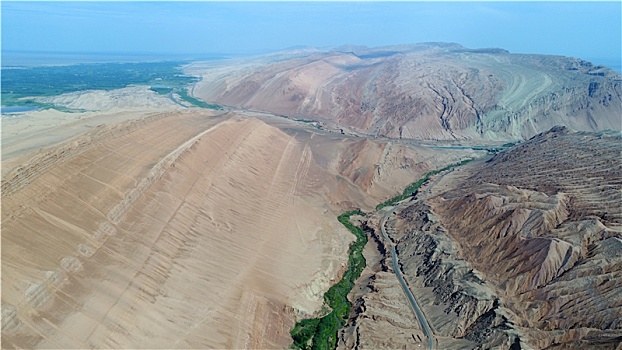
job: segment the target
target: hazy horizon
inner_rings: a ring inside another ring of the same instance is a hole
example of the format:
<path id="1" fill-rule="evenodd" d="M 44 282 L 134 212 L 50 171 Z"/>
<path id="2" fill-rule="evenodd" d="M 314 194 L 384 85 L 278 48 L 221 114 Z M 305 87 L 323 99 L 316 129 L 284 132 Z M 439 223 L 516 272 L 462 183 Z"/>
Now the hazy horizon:
<path id="1" fill-rule="evenodd" d="M 177 54 L 146 52 L 64 52 L 42 51 L 3 51 L 0 62 L 3 69 L 14 67 L 57 66 L 76 64 L 119 63 L 151 62 L 166 61 L 179 61 L 183 62 L 192 61 L 203 61 L 235 58 L 250 57 L 275 51 L 270 51 L 251 54 L 238 54 L 216 53 L 193 54 L 189 53 Z M 619 58 L 595 57 L 582 57 L 580 58 L 586 60 L 596 65 L 604 65 L 621 74 L 622 74 L 622 63 Z M 286 50 L 291 48 L 285 48 L 281 50 Z"/>
<path id="2" fill-rule="evenodd" d="M 2 1 L 2 52 L 36 52 L 171 55 L 207 55 L 211 54 L 250 55 L 282 50 L 293 46 L 334 47 L 342 45 L 363 45 L 371 47 L 426 42 L 455 42 L 469 48 L 498 47 L 514 53 L 562 55 L 586 59 L 619 59 L 621 48 L 621 2 L 337 2 L 51 2 L 12 2 Z"/>

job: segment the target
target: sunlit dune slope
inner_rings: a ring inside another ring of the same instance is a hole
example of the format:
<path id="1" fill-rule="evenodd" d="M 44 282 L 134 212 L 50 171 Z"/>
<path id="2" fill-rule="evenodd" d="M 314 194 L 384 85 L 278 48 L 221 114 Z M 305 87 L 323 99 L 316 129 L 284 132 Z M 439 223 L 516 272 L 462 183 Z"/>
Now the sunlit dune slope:
<path id="1" fill-rule="evenodd" d="M 281 119 L 274 121 L 211 112 L 189 111 L 156 115 L 134 121 L 98 127 L 67 142 L 22 158 L 30 160 L 2 178 L 2 347 L 9 348 L 285 348 L 291 341 L 288 333 L 297 317 L 320 311 L 322 294 L 345 267 L 348 244 L 354 237 L 335 219 L 339 212 L 353 206 L 371 207 L 438 163 L 445 164 L 470 155 L 466 150 L 442 156 L 438 151 L 361 140 L 316 130 L 302 124 Z"/>
<path id="2" fill-rule="evenodd" d="M 344 48 L 322 53 L 313 52 L 303 56 L 296 54 L 291 59 L 263 57 L 251 62 L 209 63 L 189 65 L 186 72 L 203 77 L 194 90 L 195 95 L 208 101 L 316 120 L 331 120 L 371 135 L 432 140 L 493 141 L 526 139 L 555 125 L 565 125 L 577 130 L 596 131 L 611 129 L 619 130 L 622 111 L 622 76 L 611 70 L 579 59 L 557 56 L 511 54 L 501 49 L 470 50 L 457 44 L 437 43 L 371 48 Z"/>
<path id="3" fill-rule="evenodd" d="M 160 95 L 151 90 L 146 86 L 134 86 L 125 88 L 107 91 L 101 90 L 93 90 L 81 91 L 54 96 L 38 97 L 39 102 L 48 103 L 65 108 L 69 108 L 72 112 L 64 112 L 54 109 L 45 109 L 12 115 L 2 115 L 1 149 L 2 153 L 2 176 L 6 174 L 16 166 L 26 161 L 18 158 L 40 149 L 78 135 L 96 126 L 106 124 L 136 119 L 152 114 L 178 110 L 183 108 L 164 95 Z"/>

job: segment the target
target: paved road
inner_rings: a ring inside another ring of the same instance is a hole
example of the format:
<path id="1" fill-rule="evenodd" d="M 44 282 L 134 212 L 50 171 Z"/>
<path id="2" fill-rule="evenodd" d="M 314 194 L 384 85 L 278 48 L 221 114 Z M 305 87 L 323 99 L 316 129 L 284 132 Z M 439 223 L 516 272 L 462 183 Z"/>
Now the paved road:
<path id="1" fill-rule="evenodd" d="M 383 217 L 380 223 L 381 225 L 381 231 L 387 242 L 391 242 L 392 259 L 393 269 L 414 312 L 421 325 L 422 329 L 429 341 L 429 349 L 432 350 L 436 348 L 436 340 L 427 320 L 420 308 L 414 296 L 408 287 L 404 279 L 399 266 L 399 259 L 395 248 L 395 244 L 386 231 L 386 220 L 398 210 L 415 203 L 425 198 L 429 195 L 431 189 L 446 175 L 450 173 L 454 169 L 450 169 L 437 178 L 426 190 L 423 194 L 413 201 L 408 201 L 391 208 L 387 212 Z"/>

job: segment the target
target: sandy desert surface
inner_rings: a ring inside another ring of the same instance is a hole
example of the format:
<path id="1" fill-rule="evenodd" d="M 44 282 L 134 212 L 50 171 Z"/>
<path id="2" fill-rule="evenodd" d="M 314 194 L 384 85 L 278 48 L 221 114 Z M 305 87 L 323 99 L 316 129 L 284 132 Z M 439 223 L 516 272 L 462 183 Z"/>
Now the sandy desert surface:
<path id="1" fill-rule="evenodd" d="M 338 278 L 346 263 L 348 245 L 354 238 L 335 218 L 345 209 L 359 206 L 369 211 L 376 203 L 392 195 L 429 169 L 480 154 L 470 150 L 448 153 L 422 147 L 358 138 L 316 129 L 307 124 L 274 117 L 252 117 L 232 113 L 189 109 L 155 113 L 150 109 L 120 109 L 74 114 L 46 111 L 12 117 L 3 127 L 2 230 L 2 346 L 10 348 L 282 348 L 291 343 L 289 332 L 297 318 L 312 315 L 321 309 L 323 292 Z"/>
<path id="2" fill-rule="evenodd" d="M 165 111 L 179 110 L 183 108 L 174 103 L 166 96 L 158 95 L 143 85 L 108 91 L 83 91 L 55 96 L 38 98 L 39 102 L 53 103 L 59 106 L 79 110 L 81 112 L 67 113 L 52 109 L 47 109 L 24 113 L 2 115 L 1 119 L 2 131 L 1 143 L 2 149 L 2 175 L 6 174 L 17 164 L 24 161 L 16 158 L 68 139 L 99 125 L 135 119 L 154 113 L 159 113 Z"/>

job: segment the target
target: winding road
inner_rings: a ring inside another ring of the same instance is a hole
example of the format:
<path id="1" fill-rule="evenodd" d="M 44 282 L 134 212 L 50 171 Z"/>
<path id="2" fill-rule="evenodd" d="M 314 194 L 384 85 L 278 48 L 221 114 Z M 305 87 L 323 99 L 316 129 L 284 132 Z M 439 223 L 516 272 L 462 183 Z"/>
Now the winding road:
<path id="1" fill-rule="evenodd" d="M 386 222 L 396 211 L 413 204 L 426 198 L 429 194 L 431 189 L 446 175 L 453 171 L 453 168 L 452 168 L 439 176 L 426 190 L 421 197 L 417 197 L 414 201 L 408 201 L 400 204 L 389 209 L 380 222 L 382 234 L 387 241 L 391 242 L 392 262 L 394 272 L 405 294 L 409 301 L 414 313 L 419 321 L 424 332 L 429 341 L 429 349 L 432 350 L 436 348 L 436 340 L 433 332 L 426 318 L 409 288 L 404 279 L 399 264 L 399 259 L 395 247 L 396 245 L 390 237 L 386 229 Z"/>

